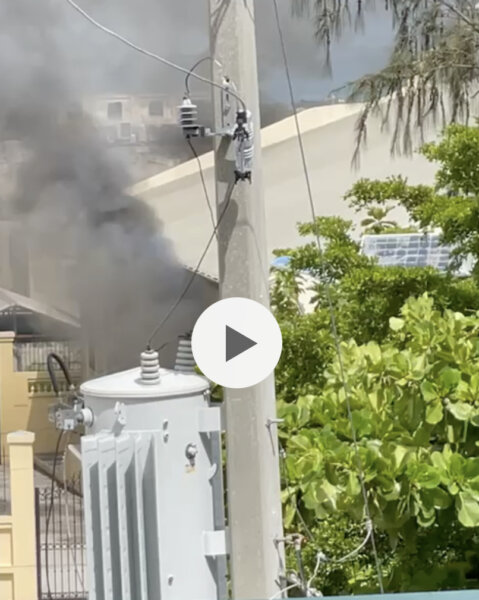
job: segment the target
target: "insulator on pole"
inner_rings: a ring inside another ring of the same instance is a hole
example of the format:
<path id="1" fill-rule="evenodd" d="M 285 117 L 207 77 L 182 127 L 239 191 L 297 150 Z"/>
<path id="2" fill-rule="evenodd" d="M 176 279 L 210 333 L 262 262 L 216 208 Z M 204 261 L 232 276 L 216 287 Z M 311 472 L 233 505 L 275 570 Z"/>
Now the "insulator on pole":
<path id="1" fill-rule="evenodd" d="M 178 116 L 179 124 L 183 131 L 186 137 L 198 137 L 199 135 L 200 129 L 198 121 L 198 107 L 191 102 L 190 98 L 186 97 L 182 100 L 182 104 L 178 107 Z"/>

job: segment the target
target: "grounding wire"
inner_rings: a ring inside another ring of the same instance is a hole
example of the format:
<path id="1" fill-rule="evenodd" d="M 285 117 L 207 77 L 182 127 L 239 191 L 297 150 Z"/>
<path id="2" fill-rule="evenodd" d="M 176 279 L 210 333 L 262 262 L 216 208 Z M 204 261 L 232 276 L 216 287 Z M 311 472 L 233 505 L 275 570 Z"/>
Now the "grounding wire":
<path id="1" fill-rule="evenodd" d="M 109 28 L 103 25 L 82 8 L 73 0 L 65 0 L 69 5 L 93 25 L 105 33 L 113 37 L 137 52 L 154 59 L 170 67 L 202 82 L 224 91 L 224 86 L 221 84 L 195 73 L 190 69 L 181 66 L 134 43 L 120 34 Z M 245 111 L 246 105 L 242 98 L 235 92 L 229 90 L 229 93 L 239 101 Z"/>
<path id="2" fill-rule="evenodd" d="M 366 545 L 371 537 L 372 529 L 372 522 L 367 520 L 366 525 L 367 534 L 361 543 L 353 550 L 339 559 L 329 559 L 323 552 L 319 551 L 316 556 L 316 563 L 312 574 L 307 584 L 308 591 L 311 587 L 311 586 L 318 573 L 321 564 L 341 564 L 355 558 Z"/>
<path id="3" fill-rule="evenodd" d="M 317 217 L 314 202 L 311 183 L 298 115 L 286 47 L 279 12 L 277 0 L 272 0 L 274 12 L 288 87 L 297 136 L 311 213 L 315 227 L 314 234 L 320 260 L 323 255 L 319 232 L 316 226 Z M 361 490 L 363 498 L 367 521 L 372 523 L 371 514 L 360 453 L 357 435 L 353 420 L 350 398 L 350 390 L 345 376 L 345 372 L 337 327 L 334 307 L 328 282 L 326 280 L 324 285 L 330 314 L 332 332 L 340 373 L 341 380 L 344 391 L 348 417 L 350 424 L 354 451 L 356 459 Z M 384 591 L 380 562 L 377 550 L 374 529 L 371 525 L 370 537 L 380 591 L 382 595 Z"/>
<path id="4" fill-rule="evenodd" d="M 299 582 L 295 582 L 277 591 L 274 595 L 269 598 L 269 600 L 275 600 L 275 599 L 280 597 L 285 593 L 290 590 L 294 588 L 298 588 L 300 587 Z"/>
<path id="5" fill-rule="evenodd" d="M 216 225 L 213 210 L 205 180 L 204 173 L 200 157 L 190 137 L 186 137 L 186 141 L 189 146 L 192 153 L 198 165 L 201 182 L 207 204 L 211 220 L 216 237 L 217 237 Z"/>
<path id="6" fill-rule="evenodd" d="M 219 61 L 209 56 L 199 59 L 189 70 L 185 77 L 185 90 L 188 97 L 190 96 L 190 92 L 189 79 L 193 76 L 195 71 L 203 62 L 210 61 L 221 69 L 222 69 L 222 65 Z"/>

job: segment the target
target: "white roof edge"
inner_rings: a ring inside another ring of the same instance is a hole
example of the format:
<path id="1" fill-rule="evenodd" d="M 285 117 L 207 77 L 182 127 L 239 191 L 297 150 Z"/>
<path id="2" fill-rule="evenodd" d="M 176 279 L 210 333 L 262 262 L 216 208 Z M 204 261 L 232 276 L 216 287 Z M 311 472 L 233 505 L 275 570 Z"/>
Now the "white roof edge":
<path id="1" fill-rule="evenodd" d="M 320 106 L 298 112 L 298 118 L 302 134 L 306 134 L 314 130 L 342 120 L 359 113 L 364 106 L 362 103 L 340 103 Z M 136 183 L 127 190 L 132 196 L 139 196 L 153 189 L 170 184 L 198 173 L 198 163 L 196 159 L 192 159 L 173 168 Z M 294 115 L 261 129 L 262 149 L 272 147 L 296 136 L 295 118 Z M 209 152 L 201 156 L 201 164 L 203 171 L 214 168 L 214 152 Z"/>

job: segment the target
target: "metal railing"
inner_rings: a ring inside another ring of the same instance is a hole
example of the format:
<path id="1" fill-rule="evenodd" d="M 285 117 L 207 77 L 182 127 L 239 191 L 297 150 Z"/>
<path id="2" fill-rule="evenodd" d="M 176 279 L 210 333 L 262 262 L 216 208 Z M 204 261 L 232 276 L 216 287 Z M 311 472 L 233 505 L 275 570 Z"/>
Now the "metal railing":
<path id="1" fill-rule="evenodd" d="M 7 456 L 5 447 L 0 443 L 0 515 L 9 515 L 11 510 L 10 480 L 10 474 L 8 458 Z"/>
<path id="2" fill-rule="evenodd" d="M 81 479 L 79 476 L 70 480 L 66 488 L 56 483 L 52 487 L 36 488 L 37 538 L 37 557 L 39 600 L 86 600 L 88 596 L 86 584 L 86 553 L 85 548 L 83 498 L 81 494 Z"/>
<path id="3" fill-rule="evenodd" d="M 80 346 L 74 342 L 64 341 L 20 341 L 16 340 L 13 346 L 14 360 L 14 370 L 18 372 L 45 371 L 47 357 L 49 353 L 53 352 L 61 356 L 64 360 L 69 370 L 74 373 L 80 371 L 82 366 L 82 351 Z"/>

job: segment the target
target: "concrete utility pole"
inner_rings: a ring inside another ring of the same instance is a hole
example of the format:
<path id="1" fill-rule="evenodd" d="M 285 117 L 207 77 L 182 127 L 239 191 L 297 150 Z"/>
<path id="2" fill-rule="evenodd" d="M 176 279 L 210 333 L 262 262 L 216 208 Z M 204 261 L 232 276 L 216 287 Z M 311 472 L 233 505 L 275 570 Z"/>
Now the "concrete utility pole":
<path id="1" fill-rule="evenodd" d="M 269 268 L 265 235 L 265 217 L 261 165 L 260 118 L 253 0 L 210 0 L 211 55 L 213 59 L 213 77 L 220 84 L 223 75 L 228 76 L 254 118 L 255 153 L 251 184 L 247 181 L 234 182 L 235 161 L 233 144 L 226 138 L 219 138 L 215 150 L 217 216 L 222 214 L 227 202 L 229 203 L 218 230 L 220 290 L 221 298 L 246 297 L 260 302 L 269 308 Z M 269 422 L 276 417 L 274 380 L 273 375 L 259 385 L 241 390 L 225 389 L 227 461 L 228 519 L 231 544 L 230 558 L 233 599 L 269 599 L 285 585 L 282 576 L 284 569 L 282 544 L 274 541 L 282 537 L 282 525 L 277 424 Z M 229 97 L 233 110 L 225 117 L 225 100 L 220 91 L 213 90 L 216 129 L 235 123 L 236 99 Z"/>

